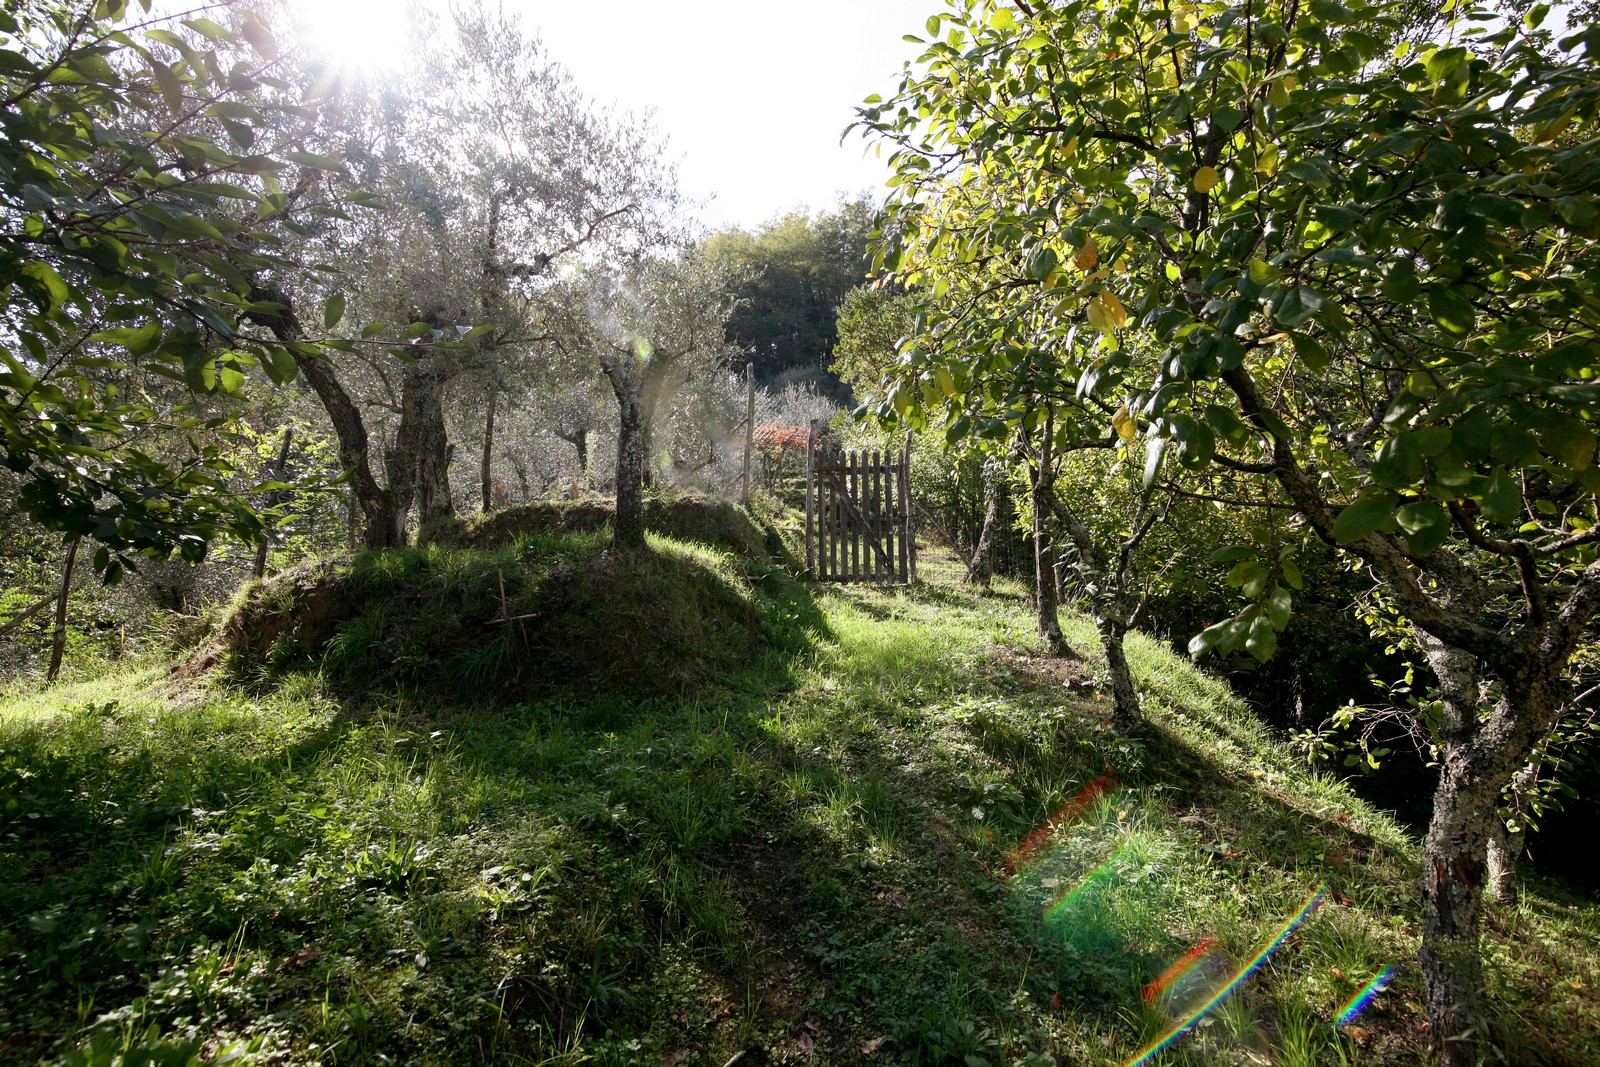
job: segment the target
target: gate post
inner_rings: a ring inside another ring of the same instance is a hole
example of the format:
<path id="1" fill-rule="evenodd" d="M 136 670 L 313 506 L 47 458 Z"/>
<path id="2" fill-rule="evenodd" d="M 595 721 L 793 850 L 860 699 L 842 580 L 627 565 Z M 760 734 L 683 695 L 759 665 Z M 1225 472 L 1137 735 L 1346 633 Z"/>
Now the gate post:
<path id="1" fill-rule="evenodd" d="M 814 494 L 814 460 L 816 441 L 817 420 L 813 419 L 809 422 L 806 444 L 806 506 L 805 529 L 806 564 L 808 575 L 814 578 L 816 576 L 813 532 Z"/>
<path id="2" fill-rule="evenodd" d="M 901 486 L 904 515 L 904 543 L 908 565 L 906 580 L 914 583 L 917 579 L 917 563 L 909 475 L 909 471 L 912 441 L 912 434 L 909 429 L 906 434 L 901 466 L 899 474 Z"/>

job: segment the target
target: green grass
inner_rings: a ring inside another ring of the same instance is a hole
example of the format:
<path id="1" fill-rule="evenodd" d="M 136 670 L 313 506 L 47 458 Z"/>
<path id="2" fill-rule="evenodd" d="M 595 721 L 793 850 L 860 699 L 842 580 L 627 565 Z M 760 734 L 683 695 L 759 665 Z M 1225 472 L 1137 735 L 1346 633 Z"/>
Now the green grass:
<path id="1" fill-rule="evenodd" d="M 1141 992 L 1202 938 L 1216 939 L 1208 967 L 1229 968 L 1251 957 L 1319 883 L 1328 896 L 1263 967 L 1161 1061 L 1176 1064 L 1408 1064 L 1421 1058 L 1415 842 L 1333 780 L 1308 776 L 1220 683 L 1142 638 L 1129 651 L 1151 721 L 1127 739 L 1109 733 L 1091 626 L 1077 619 L 1067 629 L 1081 664 L 1038 656 L 1022 591 L 1000 582 L 993 596 L 958 588 L 952 562 L 928 558 L 918 589 L 802 588 L 776 569 L 693 544 L 657 539 L 608 599 L 576 579 L 619 575 L 601 540 L 579 532 L 481 551 L 435 548 L 359 561 L 351 573 L 371 594 L 320 653 L 285 655 L 248 685 L 174 685 L 147 671 L 10 698 L 0 709 L 0 1062 L 110 1062 L 123 1051 L 295 1063 L 722 1063 L 748 1050 L 747 1063 L 1123 1064 L 1169 1021 Z M 1486 954 L 1506 1018 L 1495 1040 L 1510 1063 L 1584 1064 L 1600 1058 L 1594 991 L 1600 980 L 1600 908 L 1537 889 L 1495 919 Z M 567 684 L 524 686 L 533 662 L 460 626 L 498 605 L 500 573 L 529 612 L 564 596 L 569 638 L 593 643 L 588 660 L 551 638 L 544 646 Z M 604 665 L 635 654 L 628 612 L 701 647 L 694 685 L 641 690 Z M 1350 1030 L 1335 1031 L 1334 1014 L 1374 970 L 1396 963 L 1396 983 Z M 1077 805 L 1012 874 L 1007 854 L 1096 780 L 1109 788 Z M 406 648 L 435 663 L 403 670 Z M 645 589 L 666 605 L 639 607 Z"/>

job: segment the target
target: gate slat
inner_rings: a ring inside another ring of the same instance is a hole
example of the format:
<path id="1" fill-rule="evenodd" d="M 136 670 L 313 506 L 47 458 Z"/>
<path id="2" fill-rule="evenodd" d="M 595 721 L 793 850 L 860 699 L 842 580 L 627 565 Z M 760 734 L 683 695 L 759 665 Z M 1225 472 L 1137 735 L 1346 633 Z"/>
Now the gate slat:
<path id="1" fill-rule="evenodd" d="M 899 576 L 896 564 L 896 549 L 895 526 L 893 519 L 896 496 L 892 489 L 893 479 L 887 475 L 886 470 L 884 480 L 884 498 L 882 509 L 884 520 L 886 554 L 889 561 L 888 569 L 891 580 L 897 580 Z M 887 468 L 892 468 L 893 460 L 893 451 L 885 452 L 885 463 Z"/>
<path id="2" fill-rule="evenodd" d="M 883 573 L 882 549 L 883 545 L 883 453 L 874 449 L 872 453 L 872 545 L 872 575 L 882 582 L 890 581 L 888 574 Z"/>

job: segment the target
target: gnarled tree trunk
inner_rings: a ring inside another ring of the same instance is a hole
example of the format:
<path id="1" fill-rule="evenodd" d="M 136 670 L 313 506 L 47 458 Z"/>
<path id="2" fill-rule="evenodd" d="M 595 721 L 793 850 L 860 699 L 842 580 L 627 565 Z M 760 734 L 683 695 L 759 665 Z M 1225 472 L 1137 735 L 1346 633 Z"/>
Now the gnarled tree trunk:
<path id="1" fill-rule="evenodd" d="M 644 544 L 643 497 L 645 469 L 645 442 L 642 406 L 638 398 L 619 390 L 618 395 L 620 413 L 616 471 L 616 510 L 614 530 L 614 540 L 617 545 L 628 548 L 642 548 Z"/>
<path id="2" fill-rule="evenodd" d="M 370 441 L 359 409 L 325 360 L 302 346 L 303 334 L 288 295 L 276 289 L 258 287 L 252 290 L 251 300 L 280 303 L 286 310 L 275 313 L 254 313 L 248 317 L 269 329 L 289 350 L 299 372 L 318 397 L 328 415 L 337 440 L 341 464 L 348 473 L 351 493 L 365 520 L 363 541 L 366 547 L 374 549 L 404 546 L 405 540 L 405 511 L 397 513 L 390 491 L 379 486 L 372 472 Z"/>
<path id="3" fill-rule="evenodd" d="M 1438 680 L 1443 713 L 1440 729 L 1441 775 L 1434 796 L 1434 810 L 1423 845 L 1423 908 L 1421 961 L 1435 1046 L 1445 1067 L 1475 1065 L 1487 1018 L 1480 949 L 1485 890 L 1489 885 L 1491 843 L 1505 830 L 1498 811 L 1501 796 L 1527 762 L 1539 740 L 1549 732 L 1559 709 L 1562 672 L 1533 648 L 1494 667 L 1502 695 L 1494 707 L 1484 710 L 1476 657 L 1413 627 Z M 1477 598 L 1447 597 L 1457 609 L 1470 609 Z"/>

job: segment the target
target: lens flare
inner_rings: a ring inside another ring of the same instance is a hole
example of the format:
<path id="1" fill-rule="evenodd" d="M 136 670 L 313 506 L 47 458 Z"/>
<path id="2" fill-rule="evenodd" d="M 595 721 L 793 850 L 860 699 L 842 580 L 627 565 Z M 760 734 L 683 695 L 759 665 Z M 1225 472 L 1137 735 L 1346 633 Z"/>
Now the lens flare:
<path id="1" fill-rule="evenodd" d="M 1390 965 L 1379 970 L 1342 1008 L 1335 1022 L 1336 1027 L 1342 1027 L 1350 1023 L 1357 1017 L 1387 988 L 1393 977 L 1394 967 Z"/>
<path id="2" fill-rule="evenodd" d="M 1081 819 L 1098 798 L 1116 788 L 1118 784 L 1114 775 L 1109 773 L 1099 777 L 1085 786 L 1069 801 L 1063 805 L 1044 822 L 1037 827 L 1019 844 L 1006 855 L 1004 863 L 1007 876 L 1014 876 L 1025 862 L 1046 846 L 1058 831 Z"/>
<path id="3" fill-rule="evenodd" d="M 1261 966 L 1270 954 L 1294 931 L 1321 899 L 1326 887 L 1323 883 L 1304 901 L 1298 910 L 1284 925 L 1267 945 L 1241 967 L 1226 984 L 1200 1006 L 1169 1029 L 1127 1063 L 1124 1067 L 1140 1067 L 1169 1046 L 1180 1036 L 1223 1001 L 1248 977 Z"/>
<path id="4" fill-rule="evenodd" d="M 1197 977 L 1202 977 L 1201 966 L 1219 945 L 1218 938 L 1208 935 L 1182 956 L 1143 990 L 1142 998 L 1147 1005 L 1155 1006 L 1158 1000 L 1164 998 L 1174 1004 L 1188 997 Z"/>
<path id="5" fill-rule="evenodd" d="M 1135 852 L 1134 847 L 1131 843 L 1122 846 L 1105 861 L 1082 878 L 1044 911 L 1044 920 L 1047 926 L 1055 926 L 1062 922 L 1080 900 L 1092 891 L 1103 887 L 1117 876 L 1116 865 Z"/>

